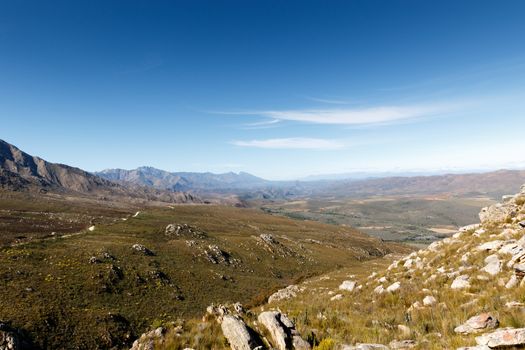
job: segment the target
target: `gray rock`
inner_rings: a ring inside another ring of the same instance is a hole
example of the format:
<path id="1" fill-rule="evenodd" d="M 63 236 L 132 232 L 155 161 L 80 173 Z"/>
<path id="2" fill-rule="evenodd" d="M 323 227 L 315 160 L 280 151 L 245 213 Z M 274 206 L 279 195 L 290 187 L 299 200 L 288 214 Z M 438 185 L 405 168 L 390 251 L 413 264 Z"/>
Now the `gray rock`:
<path id="1" fill-rule="evenodd" d="M 241 318 L 237 316 L 225 315 L 222 320 L 221 327 L 223 334 L 228 341 L 232 350 L 252 350 L 260 346 L 257 341 L 252 335 L 250 331 L 247 326 Z"/>
<path id="2" fill-rule="evenodd" d="M 135 340 L 130 350 L 154 350 L 155 346 L 155 342 L 161 343 L 164 341 L 164 337 L 165 329 L 161 327 L 156 329 L 148 332 L 141 335 L 139 339 Z"/>
<path id="3" fill-rule="evenodd" d="M 485 260 L 485 262 L 487 265 L 482 268 L 482 270 L 493 276 L 498 275 L 501 271 L 502 263 L 501 261 L 496 254 L 488 256 Z"/>
<path id="4" fill-rule="evenodd" d="M 296 297 L 298 292 L 299 293 L 301 292 L 305 289 L 296 285 L 291 285 L 279 290 L 268 298 L 268 303 L 276 302 L 282 300 L 290 299 Z"/>
<path id="5" fill-rule="evenodd" d="M 525 345 L 525 328 L 505 328 L 489 333 L 476 337 L 476 343 L 479 345 L 483 345 L 487 346 L 491 348 L 503 347 L 518 346 Z"/>
<path id="6" fill-rule="evenodd" d="M 389 292 L 393 293 L 400 289 L 401 285 L 400 282 L 396 282 L 390 285 L 386 290 Z"/>
<path id="7" fill-rule="evenodd" d="M 465 334 L 479 333 L 488 329 L 493 329 L 498 327 L 499 323 L 496 317 L 489 313 L 483 313 L 478 315 L 474 316 L 469 319 L 463 324 L 455 328 L 454 330 L 456 333 Z"/>
<path id="8" fill-rule="evenodd" d="M 269 332 L 273 341 L 273 345 L 279 350 L 295 349 L 300 350 L 308 350 L 311 348 L 309 344 L 301 338 L 300 334 L 297 331 L 294 324 L 287 316 L 276 311 L 269 311 L 261 313 L 258 317 L 258 320 Z"/>
<path id="9" fill-rule="evenodd" d="M 344 281 L 343 281 L 339 287 L 340 290 L 351 291 L 353 291 L 356 286 L 356 282 L 354 281 L 346 280 Z"/>
<path id="10" fill-rule="evenodd" d="M 470 288 L 469 277 L 468 275 L 463 275 L 456 277 L 451 285 L 451 289 L 463 289 Z"/>

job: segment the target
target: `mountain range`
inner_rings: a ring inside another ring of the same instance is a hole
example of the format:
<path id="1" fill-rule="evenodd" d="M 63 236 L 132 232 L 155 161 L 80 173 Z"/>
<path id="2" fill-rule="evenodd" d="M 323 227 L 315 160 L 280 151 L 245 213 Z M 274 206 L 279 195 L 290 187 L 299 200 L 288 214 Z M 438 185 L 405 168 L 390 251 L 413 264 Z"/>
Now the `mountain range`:
<path id="1" fill-rule="evenodd" d="M 97 175 L 108 180 L 122 183 L 153 187 L 159 189 L 167 189 L 175 191 L 218 191 L 246 189 L 251 189 L 266 186 L 273 182 L 255 176 L 245 172 L 235 173 L 231 172 L 220 174 L 216 174 L 208 172 L 203 173 L 189 172 L 170 172 L 150 167 L 144 166 L 133 170 L 115 169 L 108 169 L 94 173 Z"/>
<path id="2" fill-rule="evenodd" d="M 77 168 L 62 164 L 48 162 L 38 157 L 27 154 L 16 147 L 0 139 L 0 188 L 7 190 L 41 192 L 54 192 L 70 194 L 95 195 L 101 197 L 126 197 L 137 199 L 171 202 L 192 202 L 198 200 L 193 195 L 181 192 L 163 191 L 143 186 L 124 186 Z"/>
<path id="3" fill-rule="evenodd" d="M 271 181 L 244 172 L 236 173 L 230 172 L 221 174 L 190 172 L 171 172 L 145 166 L 131 170 L 117 169 L 109 169 L 93 173 L 67 165 L 48 162 L 38 157 L 27 154 L 16 147 L 0 139 L 0 187 L 13 190 L 54 191 L 104 196 L 124 196 L 135 198 L 173 202 L 199 202 L 197 195 L 209 198 L 224 198 L 235 196 L 245 200 L 263 199 L 314 197 L 353 197 L 450 194 L 455 195 L 485 195 L 494 198 L 503 194 L 515 192 L 525 180 L 525 170 L 502 170 L 483 173 L 434 175 L 428 176 L 394 176 L 373 178 L 306 181 Z"/>

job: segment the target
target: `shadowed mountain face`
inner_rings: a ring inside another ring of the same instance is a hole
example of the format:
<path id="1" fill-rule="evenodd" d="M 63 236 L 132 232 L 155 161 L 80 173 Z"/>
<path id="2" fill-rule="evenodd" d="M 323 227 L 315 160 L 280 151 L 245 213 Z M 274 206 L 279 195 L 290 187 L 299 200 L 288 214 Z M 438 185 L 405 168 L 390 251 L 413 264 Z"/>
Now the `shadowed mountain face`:
<path id="1" fill-rule="evenodd" d="M 79 192 L 89 192 L 104 189 L 118 188 L 119 186 L 114 183 L 93 175 L 80 169 L 61 164 L 50 163 L 38 157 L 32 156 L 22 151 L 16 147 L 4 141 L 0 140 L 0 166 L 2 173 L 1 177 L 7 179 L 1 183 L 5 183 L 9 189 L 9 182 L 17 184 L 22 188 L 32 185 L 50 189 L 64 189 Z"/>
<path id="2" fill-rule="evenodd" d="M 123 186 L 80 169 L 61 164 L 51 163 L 38 157 L 29 155 L 16 147 L 0 139 L 0 188 L 18 191 L 39 191 L 68 192 L 95 195 L 125 196 L 135 198 L 173 202 L 191 202 L 196 199 L 189 194 L 155 190 L 151 188 L 136 186 Z"/>
<path id="3" fill-rule="evenodd" d="M 95 174 L 109 180 L 144 186 L 150 186 L 159 189 L 166 189 L 182 191 L 195 190 L 211 191 L 232 190 L 251 189 L 261 187 L 272 184 L 271 182 L 244 172 L 236 173 L 231 172 L 222 174 L 183 172 L 170 172 L 161 170 L 151 167 L 140 167 L 134 170 L 114 169 L 110 169 L 104 170 Z"/>

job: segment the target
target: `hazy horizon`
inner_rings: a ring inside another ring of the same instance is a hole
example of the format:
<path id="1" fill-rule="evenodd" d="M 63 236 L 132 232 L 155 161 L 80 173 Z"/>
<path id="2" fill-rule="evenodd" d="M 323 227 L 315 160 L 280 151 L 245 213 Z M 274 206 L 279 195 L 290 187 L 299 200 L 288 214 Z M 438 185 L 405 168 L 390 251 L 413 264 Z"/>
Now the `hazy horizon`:
<path id="1" fill-rule="evenodd" d="M 0 70 L 2 77 L 0 104 L 1 137 L 26 152 L 54 162 L 67 164 L 91 171 L 113 168 L 133 169 L 144 164 L 168 171 L 215 172 L 243 171 L 267 179 L 295 179 L 313 175 L 361 172 L 430 172 L 451 170 L 524 168 L 525 82 L 524 2 L 444 1 L 438 3 L 363 1 L 232 1 L 84 2 L 7 2 L 0 5 Z"/>

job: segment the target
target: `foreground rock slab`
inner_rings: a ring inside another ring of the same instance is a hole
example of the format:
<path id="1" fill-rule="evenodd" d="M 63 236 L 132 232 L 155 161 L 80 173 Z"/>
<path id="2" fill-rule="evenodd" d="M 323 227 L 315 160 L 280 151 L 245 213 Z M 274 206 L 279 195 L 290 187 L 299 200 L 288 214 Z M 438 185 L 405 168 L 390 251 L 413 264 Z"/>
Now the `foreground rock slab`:
<path id="1" fill-rule="evenodd" d="M 258 321 L 269 331 L 275 347 L 279 350 L 295 349 L 298 350 L 307 350 L 311 349 L 310 344 L 303 340 L 295 328 L 295 326 L 291 320 L 287 316 L 276 311 L 268 311 L 261 313 L 258 317 Z"/>
<path id="2" fill-rule="evenodd" d="M 488 329 L 493 329 L 498 327 L 499 321 L 492 314 L 488 313 L 484 313 L 474 316 L 469 319 L 463 324 L 455 328 L 454 330 L 456 333 L 465 334 L 478 333 L 484 331 Z"/>
<path id="3" fill-rule="evenodd" d="M 222 331 L 224 335 L 228 341 L 232 350 L 253 350 L 260 346 L 257 341 L 252 335 L 250 331 L 247 326 L 241 318 L 237 316 L 225 315 L 222 320 L 221 327 Z"/>
<path id="4" fill-rule="evenodd" d="M 476 343 L 479 345 L 484 345 L 493 348 L 503 347 L 510 346 L 521 346 L 525 345 L 525 328 L 504 328 L 491 333 L 486 334 L 476 337 Z"/>

